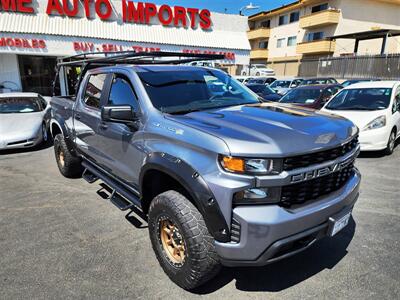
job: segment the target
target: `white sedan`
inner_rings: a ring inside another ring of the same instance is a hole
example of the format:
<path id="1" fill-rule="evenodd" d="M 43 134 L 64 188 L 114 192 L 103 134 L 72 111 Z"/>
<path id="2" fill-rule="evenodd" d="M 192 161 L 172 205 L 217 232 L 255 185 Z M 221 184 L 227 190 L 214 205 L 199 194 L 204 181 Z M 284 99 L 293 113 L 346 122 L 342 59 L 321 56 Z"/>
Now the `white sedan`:
<path id="1" fill-rule="evenodd" d="M 47 142 L 49 136 L 48 132 L 50 117 L 50 106 L 47 100 L 41 96 L 35 93 L 6 93 L 4 94 L 0 94 L 0 150 L 19 148 L 26 148 L 35 146 L 43 142 Z"/>
<path id="2" fill-rule="evenodd" d="M 344 117 L 350 120 L 357 125 L 360 131 L 359 138 L 362 151 L 370 151 L 385 150 L 386 154 L 391 154 L 395 148 L 396 140 L 400 135 L 400 81 L 376 81 L 374 82 L 366 82 L 354 84 L 347 87 L 342 90 L 337 94 L 324 106 L 323 111 L 339 115 Z"/>

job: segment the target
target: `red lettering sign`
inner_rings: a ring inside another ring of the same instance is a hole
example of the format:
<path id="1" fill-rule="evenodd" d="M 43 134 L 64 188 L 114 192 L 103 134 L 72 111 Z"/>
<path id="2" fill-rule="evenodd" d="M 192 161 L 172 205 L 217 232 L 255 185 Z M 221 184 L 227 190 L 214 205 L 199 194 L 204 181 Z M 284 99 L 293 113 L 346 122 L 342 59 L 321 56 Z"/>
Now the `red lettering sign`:
<path id="1" fill-rule="evenodd" d="M 0 37 L 0 47 L 19 48 L 28 48 L 41 49 L 45 49 L 47 46 L 44 40 L 38 39 L 26 39 L 16 38 L 4 37 Z"/>
<path id="2" fill-rule="evenodd" d="M 34 13 L 34 9 L 30 6 L 32 5 L 32 0 L 0 0 L 0 11 L 13 12 L 25 13 L 32 14 Z"/>

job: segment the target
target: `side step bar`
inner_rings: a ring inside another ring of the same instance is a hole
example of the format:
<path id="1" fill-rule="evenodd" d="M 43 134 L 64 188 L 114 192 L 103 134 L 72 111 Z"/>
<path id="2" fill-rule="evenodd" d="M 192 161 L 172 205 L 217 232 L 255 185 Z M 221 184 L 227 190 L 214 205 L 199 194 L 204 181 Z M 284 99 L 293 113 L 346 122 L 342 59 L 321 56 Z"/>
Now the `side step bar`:
<path id="1" fill-rule="evenodd" d="M 127 189 L 115 179 L 111 178 L 86 161 L 82 161 L 82 165 L 85 169 L 83 174 L 87 174 L 85 179 L 90 183 L 94 182 L 98 179 L 100 179 L 109 186 L 113 189 L 110 199 L 111 202 L 121 210 L 126 210 L 131 208 L 134 206 L 141 208 L 141 203 L 139 197 L 135 195 Z M 90 182 L 86 179 L 92 179 L 96 178 L 94 181 Z"/>
<path id="2" fill-rule="evenodd" d="M 86 168 L 83 173 L 82 176 L 82 178 L 86 181 L 91 184 L 92 183 L 93 183 L 99 179 L 98 177 L 91 172 Z"/>

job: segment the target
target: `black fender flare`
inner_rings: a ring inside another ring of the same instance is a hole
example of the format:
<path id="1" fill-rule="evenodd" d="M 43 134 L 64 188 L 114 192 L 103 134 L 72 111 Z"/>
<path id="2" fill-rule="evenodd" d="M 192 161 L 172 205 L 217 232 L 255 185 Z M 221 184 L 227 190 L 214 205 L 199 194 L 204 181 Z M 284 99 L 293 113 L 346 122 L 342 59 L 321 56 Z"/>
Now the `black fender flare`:
<path id="1" fill-rule="evenodd" d="M 69 151 L 73 154 L 76 155 L 75 147 L 72 138 L 71 140 L 71 136 L 68 131 L 65 125 L 65 121 L 59 116 L 55 116 L 51 119 L 50 126 L 50 131 L 53 138 L 55 137 L 53 133 L 53 129 L 52 129 L 54 124 L 59 128 L 63 136 Z"/>
<path id="2" fill-rule="evenodd" d="M 194 202 L 193 204 L 198 208 L 204 219 L 207 227 L 214 239 L 220 242 L 226 242 L 230 241 L 230 235 L 229 228 L 217 202 L 212 192 L 205 181 L 196 170 L 195 170 L 187 163 L 180 159 L 165 153 L 158 152 L 147 155 L 145 162 L 141 170 L 139 180 L 141 194 L 143 194 L 143 180 L 147 171 L 152 170 L 158 170 L 170 176 L 180 183 L 190 194 Z"/>

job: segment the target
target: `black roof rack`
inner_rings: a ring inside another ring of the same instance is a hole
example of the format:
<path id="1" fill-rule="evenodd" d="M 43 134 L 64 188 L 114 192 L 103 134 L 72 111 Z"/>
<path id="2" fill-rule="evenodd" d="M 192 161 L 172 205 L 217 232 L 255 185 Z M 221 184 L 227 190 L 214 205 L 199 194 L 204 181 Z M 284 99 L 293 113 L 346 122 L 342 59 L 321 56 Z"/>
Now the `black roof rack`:
<path id="1" fill-rule="evenodd" d="M 90 69 L 97 67 L 101 67 L 122 64 L 140 65 L 151 64 L 182 64 L 196 61 L 215 60 L 221 60 L 225 59 L 225 55 L 209 54 L 199 54 L 175 52 L 163 52 L 161 51 L 155 52 L 118 51 L 120 52 L 96 52 L 79 54 L 58 59 L 56 70 L 56 77 L 53 83 L 53 95 L 55 95 L 55 91 L 57 80 L 59 77 L 60 69 L 66 67 L 71 67 L 76 66 L 82 68 L 75 86 L 75 93 L 77 93 L 78 87 L 86 72 Z M 65 81 L 63 86 L 66 86 Z"/>
<path id="2" fill-rule="evenodd" d="M 211 54 L 199 54 L 175 52 L 163 52 L 161 51 L 155 52 L 119 51 L 121 52 L 99 52 L 85 53 L 58 59 L 58 67 L 65 66 L 84 66 L 90 64 L 106 65 L 125 64 L 179 64 L 202 60 L 221 60 L 225 58 L 225 55 Z"/>

